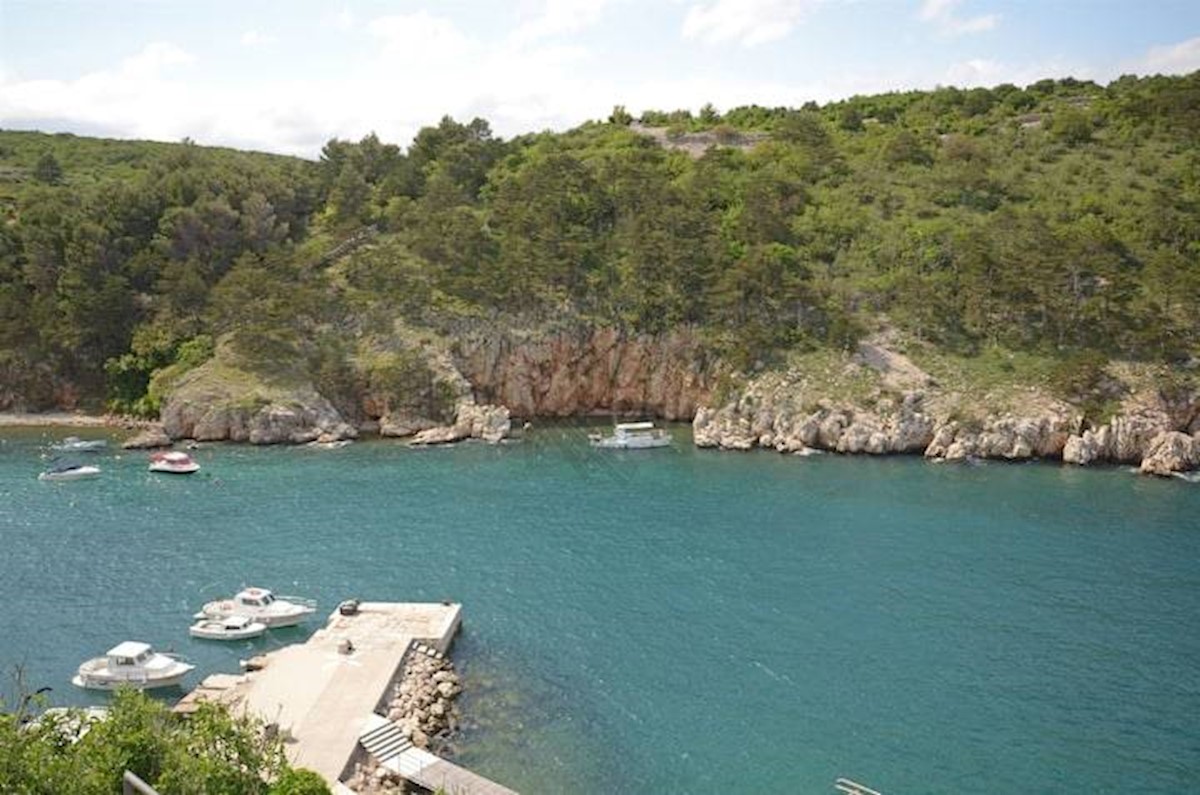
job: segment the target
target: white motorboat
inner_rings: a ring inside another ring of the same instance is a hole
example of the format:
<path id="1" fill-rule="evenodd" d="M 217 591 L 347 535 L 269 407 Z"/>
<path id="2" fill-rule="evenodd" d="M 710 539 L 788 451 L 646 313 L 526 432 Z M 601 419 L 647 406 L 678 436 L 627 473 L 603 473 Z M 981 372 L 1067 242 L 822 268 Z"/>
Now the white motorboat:
<path id="1" fill-rule="evenodd" d="M 184 677 L 196 667 L 172 655 L 154 652 L 148 644 L 135 641 L 126 641 L 109 650 L 105 656 L 91 659 L 80 665 L 72 683 L 83 688 L 109 690 L 125 685 L 139 690 L 175 686 L 180 684 Z"/>
<path id="2" fill-rule="evenodd" d="M 84 465 L 73 462 L 65 462 L 56 464 L 39 474 L 39 480 L 48 481 L 64 481 L 94 478 L 100 475 L 102 469 L 93 465 Z"/>
<path id="3" fill-rule="evenodd" d="M 243 615 L 232 615 L 221 618 L 205 618 L 199 620 L 189 628 L 189 634 L 193 637 L 211 640 L 240 640 L 253 638 L 261 636 L 268 628 L 265 624 Z"/>
<path id="4" fill-rule="evenodd" d="M 205 604 L 199 613 L 195 615 L 196 620 L 224 618 L 232 616 L 245 616 L 270 628 L 292 626 L 302 622 L 315 613 L 317 603 L 313 600 L 290 596 L 277 596 L 268 589 L 253 587 L 249 587 L 238 592 L 233 598 L 212 601 Z"/>
<path id="5" fill-rule="evenodd" d="M 617 423 L 611 436 L 604 436 L 597 433 L 589 434 L 589 439 L 592 445 L 600 448 L 623 449 L 642 449 L 664 447 L 669 446 L 672 440 L 670 434 L 665 430 L 654 426 L 653 422 Z"/>
<path id="6" fill-rule="evenodd" d="M 178 474 L 192 474 L 201 468 L 187 453 L 180 451 L 155 452 L 150 456 L 149 471 Z"/>
<path id="7" fill-rule="evenodd" d="M 61 442 L 50 445 L 52 450 L 67 452 L 93 452 L 105 449 L 107 446 L 107 440 L 101 439 L 85 440 L 75 436 L 65 437 Z"/>

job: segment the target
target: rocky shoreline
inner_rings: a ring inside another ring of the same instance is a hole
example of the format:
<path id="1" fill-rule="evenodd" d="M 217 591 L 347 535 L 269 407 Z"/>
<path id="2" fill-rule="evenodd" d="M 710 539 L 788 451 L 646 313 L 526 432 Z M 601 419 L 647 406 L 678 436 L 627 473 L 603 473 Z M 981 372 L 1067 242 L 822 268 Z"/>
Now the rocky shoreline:
<path id="1" fill-rule="evenodd" d="M 410 651 L 402 674 L 388 700 L 386 718 L 398 726 L 402 735 L 416 747 L 444 755 L 449 747 L 448 742 L 460 723 L 454 699 L 463 691 L 452 660 L 427 647 L 417 646 Z M 408 784 L 398 773 L 380 765 L 371 757 L 355 766 L 354 772 L 347 781 L 347 787 L 361 795 L 380 795 L 410 791 Z"/>
<path id="2" fill-rule="evenodd" d="M 869 407 L 819 400 L 815 406 L 805 406 L 798 398 L 805 390 L 785 377 L 773 376 L 752 383 L 738 398 L 718 408 L 701 407 L 692 421 L 696 446 L 729 450 L 772 449 L 782 453 L 805 454 L 814 451 L 872 455 L 915 454 L 933 460 L 958 461 L 976 459 L 1016 461 L 1042 459 L 1083 466 L 1096 464 L 1133 465 L 1145 474 L 1168 476 L 1200 468 L 1200 396 L 1189 399 L 1183 407 L 1165 405 L 1156 396 L 1130 395 L 1117 414 L 1099 426 L 1086 423 L 1081 413 L 1067 402 L 1031 398 L 1028 413 L 1006 412 L 971 421 L 957 418 L 944 397 L 913 389 L 892 397 L 880 397 Z"/>
<path id="3" fill-rule="evenodd" d="M 921 412 L 922 394 L 907 393 L 898 410 L 866 411 L 849 406 L 825 406 L 813 412 L 775 413 L 769 406 L 748 410 L 736 406 L 699 410 L 693 424 L 696 445 L 727 450 L 773 449 L 779 452 L 804 454 L 814 451 L 872 455 L 915 454 L 934 460 L 958 461 L 978 458 L 1011 461 L 1042 459 L 1083 466 L 1096 464 L 1135 465 L 1142 473 L 1163 476 L 1190 471 L 1200 466 L 1200 429 L 1182 430 L 1171 426 L 1161 415 L 1145 412 L 1117 416 L 1096 429 L 1081 429 L 1079 419 L 1058 414 L 1024 416 L 1002 415 L 973 426 Z"/>
<path id="4" fill-rule="evenodd" d="M 946 389 L 879 337 L 861 344 L 845 366 L 875 387 L 857 399 L 833 398 L 820 376 L 796 371 L 769 371 L 745 380 L 722 399 L 715 398 L 721 370 L 706 358 L 698 340 L 683 331 L 658 338 L 624 336 L 609 329 L 585 329 L 526 339 L 511 334 L 467 334 L 452 345 L 426 340 L 413 346 L 427 372 L 426 390 L 441 395 L 440 408 L 407 394 L 366 389 L 347 416 L 302 376 L 291 379 L 256 379 L 233 359 L 222 361 L 221 355 L 183 377 L 164 404 L 160 425 L 62 414 L 45 415 L 52 424 L 137 426 L 142 430 L 126 447 L 160 447 L 182 440 L 247 442 L 253 444 L 335 443 L 367 434 L 404 438 L 414 445 L 446 444 L 473 438 L 496 443 L 511 435 L 514 418 L 586 416 L 600 412 L 692 421 L 696 446 L 726 450 L 772 449 L 782 453 L 911 454 L 934 460 L 1056 460 L 1075 465 L 1133 465 L 1146 474 L 1167 476 L 1200 468 L 1200 393 L 1165 397 L 1161 391 L 1125 389 L 1114 414 L 1101 422 L 1087 422 L 1081 409 L 1031 386 L 1015 397 L 1017 409 L 999 409 L 985 400 L 964 411 L 961 396 Z M 39 415 L 0 415 L 0 419 L 21 417 L 37 425 Z"/>

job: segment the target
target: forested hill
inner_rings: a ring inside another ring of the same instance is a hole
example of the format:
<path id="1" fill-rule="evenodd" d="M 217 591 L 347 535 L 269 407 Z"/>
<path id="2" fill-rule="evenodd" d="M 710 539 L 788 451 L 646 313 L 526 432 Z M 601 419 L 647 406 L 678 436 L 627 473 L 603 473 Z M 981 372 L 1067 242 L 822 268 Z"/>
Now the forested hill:
<path id="1" fill-rule="evenodd" d="M 408 325 L 450 334 L 461 322 L 564 322 L 652 334 L 683 326 L 693 327 L 731 369 L 772 365 L 786 350 L 847 347 L 881 318 L 911 337 L 965 357 L 999 349 L 1045 357 L 1195 362 L 1200 347 L 1200 72 L 1184 77 L 1123 78 L 1105 86 L 1070 79 L 988 89 L 895 93 L 818 106 L 646 113 L 637 121 L 624 111 L 567 132 L 498 139 L 483 120 L 425 127 L 406 148 L 369 136 L 358 142 L 329 141 L 318 162 L 203 147 L 0 132 L 0 408 L 101 404 L 152 414 L 158 405 L 152 373 L 175 372 L 206 359 L 220 338 L 304 369 L 319 383 L 353 379 L 357 340 L 393 328 L 398 316 Z"/>

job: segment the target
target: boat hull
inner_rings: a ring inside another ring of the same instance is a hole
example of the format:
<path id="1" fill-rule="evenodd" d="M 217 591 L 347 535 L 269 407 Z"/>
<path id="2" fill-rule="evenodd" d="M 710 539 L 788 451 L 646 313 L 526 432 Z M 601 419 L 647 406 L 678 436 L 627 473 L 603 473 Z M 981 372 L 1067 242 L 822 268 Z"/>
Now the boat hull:
<path id="1" fill-rule="evenodd" d="M 593 447 L 608 449 L 645 449 L 658 448 L 670 446 L 671 442 L 670 437 L 635 438 L 621 439 L 609 437 L 591 441 Z"/>
<path id="2" fill-rule="evenodd" d="M 263 635 L 268 627 L 260 621 L 256 621 L 246 627 L 238 629 L 212 628 L 204 626 L 204 622 L 189 627 L 189 635 L 196 638 L 217 641 L 234 641 L 257 638 Z"/>
<path id="3" fill-rule="evenodd" d="M 185 677 L 194 669 L 194 665 L 173 659 L 170 664 L 113 673 L 102 658 L 83 663 L 72 680 L 72 684 L 85 689 L 102 690 L 114 690 L 123 686 L 141 690 L 175 687 L 180 686 Z"/>
<path id="4" fill-rule="evenodd" d="M 99 476 L 101 471 L 98 467 L 90 466 L 86 466 L 62 472 L 44 472 L 39 475 L 38 479 L 44 481 L 49 481 L 53 482 L 91 479 Z"/>
<path id="5" fill-rule="evenodd" d="M 98 452 L 107 448 L 107 440 L 77 440 L 75 441 L 63 441 L 65 442 L 50 445 L 50 449 L 59 452 L 70 452 L 74 453 L 83 452 Z"/>
<path id="6" fill-rule="evenodd" d="M 170 474 L 191 474 L 196 472 L 200 469 L 199 465 L 194 463 L 183 466 L 154 463 L 149 464 L 149 471 Z"/>
<path id="7" fill-rule="evenodd" d="M 147 679 L 136 679 L 114 678 L 77 674 L 71 681 L 73 685 L 86 689 L 111 691 L 123 686 L 139 690 L 146 690 L 181 686 L 183 680 L 191 669 L 186 671 L 166 677 Z"/>
<path id="8" fill-rule="evenodd" d="M 249 615 L 255 622 L 263 625 L 267 629 L 273 629 L 294 626 L 302 623 L 315 613 L 315 610 L 306 608 L 301 609 L 296 612 L 273 614 L 251 613 L 241 606 L 237 606 L 227 611 L 219 607 L 206 605 L 201 612 L 196 614 L 196 619 L 213 620 L 218 620 L 237 615 Z"/>

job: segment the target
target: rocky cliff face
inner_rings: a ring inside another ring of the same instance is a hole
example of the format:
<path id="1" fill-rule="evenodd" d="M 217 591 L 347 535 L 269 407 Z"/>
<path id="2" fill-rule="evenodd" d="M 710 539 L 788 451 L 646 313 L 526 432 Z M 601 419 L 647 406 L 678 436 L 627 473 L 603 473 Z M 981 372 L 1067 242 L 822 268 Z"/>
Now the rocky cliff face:
<path id="1" fill-rule="evenodd" d="M 523 417 L 584 415 L 592 413 L 645 414 L 672 420 L 689 420 L 711 393 L 714 369 L 695 335 L 683 330 L 655 337 L 625 335 L 612 329 L 601 328 L 559 334 L 474 333 L 459 340 L 455 363 L 472 386 L 478 400 L 505 406 L 515 415 Z"/>
<path id="2" fill-rule="evenodd" d="M 429 402 L 365 387 L 355 400 L 361 427 L 352 427 L 302 373 L 292 373 L 282 387 L 279 379 L 259 377 L 232 363 L 237 358 L 221 349 L 213 361 L 182 377 L 163 408 L 163 428 L 171 438 L 246 441 L 257 444 L 288 443 L 353 438 L 360 428 L 388 436 L 412 437 L 416 444 L 434 444 L 476 438 L 494 441 L 509 435 L 512 417 L 573 416 L 599 412 L 638 413 L 673 419 L 691 419 L 698 405 L 709 396 L 713 378 L 710 362 L 696 336 L 684 331 L 657 337 L 630 337 L 608 328 L 568 333 L 543 333 L 485 330 L 465 335 L 452 347 L 425 335 L 426 341 L 407 350 L 417 353 L 427 375 L 419 381 L 436 392 L 449 404 L 444 412 L 416 409 Z"/>
<path id="3" fill-rule="evenodd" d="M 1027 412 L 1000 412 L 972 422 L 956 417 L 955 403 L 902 357 L 898 367 L 874 345 L 856 361 L 878 371 L 880 386 L 867 402 L 833 401 L 821 396 L 822 388 L 800 373 L 768 373 L 749 382 L 735 399 L 720 407 L 700 406 L 692 423 L 697 446 L 741 450 L 757 447 L 799 453 L 815 450 L 865 454 L 922 453 L 930 459 L 955 460 L 978 458 L 1011 460 L 1058 459 L 1074 464 L 1111 463 L 1139 465 L 1142 472 L 1165 476 L 1200 466 L 1200 395 L 1168 404 L 1157 394 L 1129 395 L 1117 417 L 1097 427 L 1083 428 L 1080 412 L 1069 404 L 1040 395 L 1030 395 Z M 902 384 L 926 383 L 926 388 L 894 392 Z"/>
<path id="4" fill-rule="evenodd" d="M 802 386 L 797 389 L 787 375 L 771 374 L 754 383 L 733 403 L 720 409 L 700 408 L 693 421 L 694 439 L 697 446 L 744 450 L 757 446 L 775 449 L 780 452 L 802 452 L 813 449 L 852 453 L 907 453 L 923 451 L 933 438 L 934 420 L 924 410 L 924 395 L 920 392 L 907 393 L 901 400 L 881 399 L 871 408 L 835 404 L 826 399 L 810 396 L 816 403 L 806 408 L 805 393 L 813 391 Z"/>
<path id="5" fill-rule="evenodd" d="M 1073 464 L 1114 463 L 1138 465 L 1144 473 L 1164 475 L 1200 467 L 1200 395 L 1175 396 L 1170 402 L 1156 394 L 1129 395 L 1116 416 L 1102 425 L 1084 428 L 1079 412 L 1069 404 L 1030 392 L 1023 411 L 994 412 L 981 419 L 963 420 L 952 398 L 910 361 L 876 341 L 864 345 L 849 367 L 874 374 L 876 387 L 854 400 L 829 398 L 823 381 L 798 372 L 769 372 L 753 379 L 722 406 L 709 406 L 718 369 L 696 337 L 685 330 L 657 337 L 628 336 L 611 329 L 590 329 L 567 333 L 542 334 L 488 330 L 463 335 L 452 344 L 424 342 L 420 355 L 431 383 L 449 404 L 439 418 L 414 411 L 403 395 L 361 393 L 365 428 L 386 435 L 411 436 L 416 444 L 434 444 L 476 438 L 496 441 L 509 435 L 512 417 L 575 416 L 598 412 L 651 415 L 673 420 L 692 418 L 696 445 L 741 451 L 756 447 L 794 453 L 816 450 L 867 454 L 920 453 L 931 459 L 1059 459 Z M 358 432 L 304 377 L 265 379 L 237 370 L 220 351 L 213 361 L 182 377 L 163 409 L 163 428 L 170 437 L 272 444 L 353 438 Z"/>
<path id="6" fill-rule="evenodd" d="M 203 368 L 198 368 L 193 377 L 185 380 L 167 402 L 162 411 L 163 430 L 171 439 L 190 438 L 202 441 L 234 441 L 255 444 L 300 443 L 356 438 L 357 430 L 345 422 L 329 402 L 310 386 L 300 386 L 283 395 L 264 396 L 227 391 L 210 382 L 205 382 Z"/>

